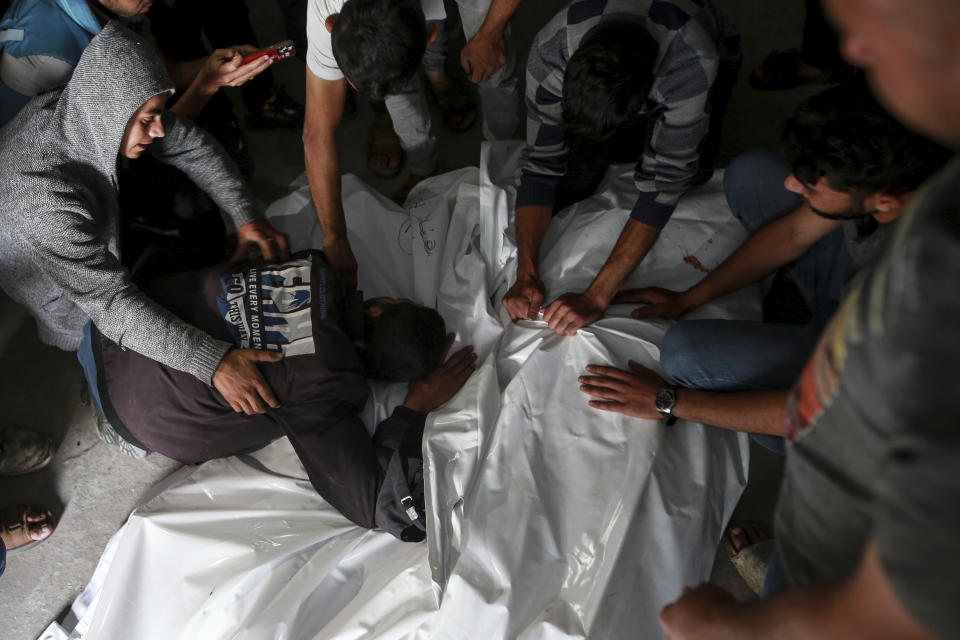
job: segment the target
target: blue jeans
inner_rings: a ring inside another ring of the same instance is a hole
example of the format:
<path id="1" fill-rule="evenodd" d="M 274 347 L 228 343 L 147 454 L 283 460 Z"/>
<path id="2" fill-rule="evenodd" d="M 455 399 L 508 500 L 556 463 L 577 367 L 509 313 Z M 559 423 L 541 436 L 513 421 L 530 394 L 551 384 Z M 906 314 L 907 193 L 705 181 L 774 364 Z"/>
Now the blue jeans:
<path id="1" fill-rule="evenodd" d="M 835 309 L 841 296 L 849 256 L 842 231 L 837 230 L 819 241 L 804 255 L 789 266 L 788 271 L 812 312 L 812 320 L 806 325 L 779 324 L 749 321 L 721 320 L 691 320 L 679 322 L 666 333 L 661 348 L 661 364 L 666 374 L 680 386 L 721 391 L 736 391 L 766 389 L 786 389 L 793 385 L 813 350 L 825 324 Z M 725 171 L 724 188 L 728 203 L 737 217 L 751 234 L 765 224 L 788 213 L 801 204 L 801 197 L 784 189 L 783 182 L 790 172 L 777 156 L 760 149 L 741 154 Z M 761 445 L 779 452 L 783 451 L 782 437 L 755 435 L 754 439 Z"/>
<path id="2" fill-rule="evenodd" d="M 77 353 L 77 357 L 84 372 L 88 387 L 91 400 L 102 415 L 103 413 L 102 405 L 99 392 L 97 369 L 93 352 L 91 331 L 92 327 L 92 321 L 88 321 L 84 327 L 82 341 Z"/>

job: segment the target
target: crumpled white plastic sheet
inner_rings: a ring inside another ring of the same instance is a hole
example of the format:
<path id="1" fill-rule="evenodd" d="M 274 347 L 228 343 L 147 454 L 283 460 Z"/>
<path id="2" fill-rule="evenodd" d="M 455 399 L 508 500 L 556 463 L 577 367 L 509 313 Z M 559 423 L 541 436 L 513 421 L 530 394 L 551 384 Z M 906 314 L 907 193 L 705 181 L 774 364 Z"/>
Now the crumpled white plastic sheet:
<path id="1" fill-rule="evenodd" d="M 484 145 L 480 169 L 466 168 L 424 182 L 410 195 L 405 212 L 350 175 L 342 183 L 350 241 L 360 265 L 359 282 L 366 296 L 393 295 L 436 304 L 460 344 L 476 345 L 479 369 L 455 398 L 429 416 L 424 444 L 429 532 L 427 544 L 410 544 L 352 525 L 316 495 L 286 438 L 255 453 L 184 468 L 159 485 L 113 538 L 88 588 L 74 606 L 71 637 L 95 639 L 522 638 L 662 638 L 656 615 L 687 586 L 707 579 L 720 534 L 746 482 L 748 444 L 744 435 L 681 422 L 671 427 L 590 409 L 575 380 L 589 362 L 626 367 L 628 358 L 657 369 L 658 344 L 669 323 L 630 320 L 630 306 L 611 306 L 606 317 L 572 337 L 557 337 L 542 321 L 511 323 L 498 302 L 513 280 L 515 253 L 511 216 L 519 143 Z M 549 300 L 564 292 L 584 290 L 606 258 L 626 220 L 635 197 L 630 166 L 612 169 L 599 194 L 558 215 L 543 243 L 542 274 Z M 685 196 L 656 246 L 624 285 L 686 288 L 729 254 L 746 235 L 727 209 L 718 177 Z M 289 233 L 295 249 L 321 245 L 321 236 L 304 179 L 267 212 L 275 224 Z M 759 295 L 746 290 L 696 311 L 699 317 L 758 317 Z M 404 398 L 405 385 L 377 385 L 363 418 L 370 429 Z"/>

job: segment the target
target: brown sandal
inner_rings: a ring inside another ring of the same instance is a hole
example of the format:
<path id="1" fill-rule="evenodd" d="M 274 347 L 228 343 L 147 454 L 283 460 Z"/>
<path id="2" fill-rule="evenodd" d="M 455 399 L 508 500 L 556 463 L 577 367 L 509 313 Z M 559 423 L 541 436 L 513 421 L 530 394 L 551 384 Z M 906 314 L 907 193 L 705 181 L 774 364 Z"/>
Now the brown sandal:
<path id="1" fill-rule="evenodd" d="M 47 539 L 52 533 L 55 527 L 54 515 L 48 510 L 36 505 L 17 504 L 8 506 L 0 510 L 0 534 L 7 552 L 18 551 L 24 551 Z M 31 535 L 34 531 L 41 534 L 42 538 L 36 539 Z"/>
<path id="2" fill-rule="evenodd" d="M 48 437 L 35 431 L 20 429 L 0 430 L 0 475 L 19 475 L 29 473 L 40 469 L 47 465 L 52 459 L 56 450 L 56 444 Z"/>

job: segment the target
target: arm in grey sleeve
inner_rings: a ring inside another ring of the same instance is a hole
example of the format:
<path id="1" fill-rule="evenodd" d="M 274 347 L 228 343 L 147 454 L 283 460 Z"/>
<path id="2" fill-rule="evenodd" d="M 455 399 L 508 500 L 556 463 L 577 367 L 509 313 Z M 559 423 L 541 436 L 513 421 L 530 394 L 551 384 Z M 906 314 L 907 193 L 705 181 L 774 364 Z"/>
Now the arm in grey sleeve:
<path id="1" fill-rule="evenodd" d="M 527 138 L 521 163 L 521 176 L 516 206 L 539 205 L 552 206 L 556 186 L 565 171 L 567 152 L 565 137 L 566 127 L 563 121 L 562 108 L 563 83 L 565 67 L 562 53 L 564 30 L 555 31 L 554 36 L 544 39 L 559 18 L 555 18 L 538 35 L 531 47 L 528 57 L 526 80 Z"/>
<path id="2" fill-rule="evenodd" d="M 51 280 L 93 321 L 101 333 L 121 346 L 135 351 L 172 368 L 188 373 L 209 384 L 218 365 L 231 346 L 184 322 L 149 298 L 130 281 L 129 274 L 98 236 L 97 225 L 85 203 L 69 196 L 60 196 L 56 209 L 43 212 L 44 225 L 19 224 L 14 230 L 37 266 Z"/>
<path id="3" fill-rule="evenodd" d="M 165 137 L 157 139 L 148 147 L 150 155 L 181 170 L 189 177 L 229 215 L 237 228 L 256 219 L 262 219 L 263 215 L 239 169 L 220 144 L 207 132 L 190 121 L 166 109 L 163 113 Z"/>
<path id="4" fill-rule="evenodd" d="M 640 194 L 631 217 L 653 226 L 662 227 L 682 194 L 688 188 L 698 169 L 701 145 L 709 130 L 709 103 L 718 68 L 718 53 L 715 44 L 701 31 L 685 31 L 678 33 L 671 43 L 657 72 L 657 78 L 649 98 L 662 108 L 650 131 L 646 149 L 633 177 Z"/>

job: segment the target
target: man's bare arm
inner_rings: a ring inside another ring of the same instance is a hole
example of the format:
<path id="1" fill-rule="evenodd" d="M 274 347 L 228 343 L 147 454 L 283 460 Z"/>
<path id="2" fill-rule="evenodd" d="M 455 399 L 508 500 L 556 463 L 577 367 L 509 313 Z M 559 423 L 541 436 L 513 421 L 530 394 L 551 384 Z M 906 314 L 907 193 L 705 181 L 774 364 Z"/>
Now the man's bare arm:
<path id="1" fill-rule="evenodd" d="M 876 545 L 871 541 L 867 545 L 859 566 L 852 576 L 843 581 L 818 583 L 795 589 L 759 602 L 737 603 L 730 594 L 715 586 L 706 584 L 686 589 L 678 601 L 664 608 L 660 618 L 667 640 L 749 640 L 753 639 L 804 640 L 831 638 L 874 640 L 932 640 L 935 636 L 921 626 L 899 600 L 884 571 Z"/>
<path id="2" fill-rule="evenodd" d="M 612 252 L 594 280 L 585 292 L 564 294 L 547 306 L 544 311 L 544 319 L 554 331 L 561 334 L 572 335 L 580 328 L 599 319 L 613 298 L 622 282 L 643 259 L 659 236 L 660 229 L 630 218 L 625 225 Z"/>
<path id="3" fill-rule="evenodd" d="M 303 139 L 306 169 L 311 193 L 324 236 L 324 251 L 330 264 L 337 270 L 350 286 L 356 287 L 357 264 L 349 245 L 341 200 L 339 155 L 335 137 L 335 131 L 342 114 L 346 88 L 346 80 L 325 80 L 315 75 L 308 69 L 306 73 L 306 101 Z"/>
<path id="4" fill-rule="evenodd" d="M 705 391 L 695 389 L 683 388 L 677 391 L 677 401 L 672 413 L 679 418 L 712 426 L 737 431 L 778 436 L 783 436 L 784 412 L 789 392 L 785 390 L 767 390 L 728 392 Z"/>
<path id="5" fill-rule="evenodd" d="M 789 391 L 773 390 L 730 392 L 705 391 L 680 387 L 676 394 L 676 403 L 671 414 L 679 418 L 726 429 L 779 436 L 783 436 L 784 412 Z M 656 394 L 669 384 L 651 370 L 633 361 L 628 361 L 629 371 L 601 365 L 589 365 L 585 368 L 590 375 L 579 377 L 580 391 L 594 398 L 588 403 L 591 407 L 644 419 L 657 419 L 662 418 L 655 405 Z"/>
<path id="6" fill-rule="evenodd" d="M 539 258 L 542 241 L 552 217 L 552 207 L 532 205 L 517 207 L 515 215 L 515 225 L 517 249 L 517 280 L 502 300 L 502 304 L 507 310 L 512 320 L 526 319 L 536 320 L 544 294 L 544 288 L 539 276 Z"/>
<path id="7" fill-rule="evenodd" d="M 675 318 L 716 298 L 760 280 L 803 255 L 819 240 L 840 227 L 841 222 L 822 218 L 812 211 L 807 204 L 803 204 L 792 212 L 761 227 L 739 248 L 720 265 L 694 286 L 683 292 L 675 292 L 653 287 L 623 291 L 614 298 L 615 303 L 640 302 L 651 306 L 635 309 L 633 316 L 637 318 L 658 317 Z"/>
<path id="8" fill-rule="evenodd" d="M 630 218 L 625 225 L 612 252 L 598 274 L 584 294 L 607 307 L 614 296 L 620 285 L 633 270 L 645 257 L 659 236 L 660 229 Z"/>

